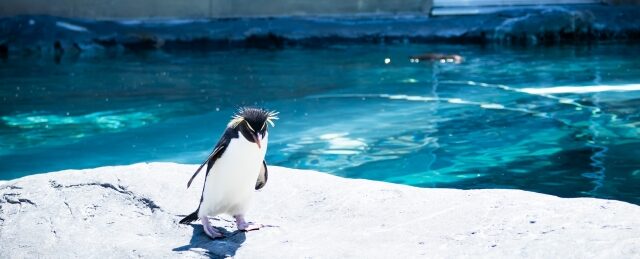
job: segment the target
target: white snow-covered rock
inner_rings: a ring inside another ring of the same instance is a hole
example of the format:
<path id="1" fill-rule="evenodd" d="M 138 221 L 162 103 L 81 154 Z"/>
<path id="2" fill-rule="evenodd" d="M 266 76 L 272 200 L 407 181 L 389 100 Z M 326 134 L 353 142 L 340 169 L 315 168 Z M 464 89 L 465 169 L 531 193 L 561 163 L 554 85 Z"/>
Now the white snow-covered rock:
<path id="1" fill-rule="evenodd" d="M 203 232 L 200 224 L 182 225 L 176 222 L 197 207 L 204 173 L 187 191 L 186 182 L 197 166 L 168 163 L 151 163 L 58 172 L 29 176 L 0 184 L 0 258 L 99 258 L 148 257 L 153 258 L 184 257 L 293 258 L 313 257 L 330 258 L 412 258 L 419 257 L 440 258 L 463 257 L 508 258 L 519 257 L 542 258 L 640 258 L 640 207 L 626 202 L 587 198 L 568 199 L 518 190 L 474 190 L 428 189 L 364 180 L 345 179 L 321 173 L 270 166 L 269 183 L 256 195 L 256 201 L 247 219 L 273 226 L 250 232 L 238 232 L 230 218 L 221 218 L 213 223 L 226 229 L 227 238 L 212 241 Z"/>

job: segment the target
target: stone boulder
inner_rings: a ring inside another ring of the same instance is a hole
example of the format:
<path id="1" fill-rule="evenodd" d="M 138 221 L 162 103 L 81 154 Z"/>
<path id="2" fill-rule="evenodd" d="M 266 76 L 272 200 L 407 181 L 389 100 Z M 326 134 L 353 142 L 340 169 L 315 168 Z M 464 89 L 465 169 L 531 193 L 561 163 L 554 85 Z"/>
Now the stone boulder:
<path id="1" fill-rule="evenodd" d="M 182 225 L 177 222 L 197 207 L 204 175 L 199 176 L 191 189 L 186 189 L 186 182 L 197 166 L 168 163 L 152 163 L 81 170 L 71 170 L 30 176 L 0 183 L 0 258 L 116 258 L 139 257 L 161 258 L 172 257 L 305 258 L 406 258 L 425 257 L 436 258 L 469 257 L 504 258 L 523 257 L 548 258 L 628 258 L 640 256 L 640 207 L 626 202 L 588 198 L 569 199 L 518 190 L 477 190 L 427 189 L 373 181 L 341 178 L 322 173 L 271 166 L 269 181 L 264 189 L 258 191 L 249 219 L 269 226 L 257 231 L 238 232 L 229 216 L 215 219 L 213 224 L 224 229 L 227 238 L 211 240 L 203 232 L 200 224 Z"/>

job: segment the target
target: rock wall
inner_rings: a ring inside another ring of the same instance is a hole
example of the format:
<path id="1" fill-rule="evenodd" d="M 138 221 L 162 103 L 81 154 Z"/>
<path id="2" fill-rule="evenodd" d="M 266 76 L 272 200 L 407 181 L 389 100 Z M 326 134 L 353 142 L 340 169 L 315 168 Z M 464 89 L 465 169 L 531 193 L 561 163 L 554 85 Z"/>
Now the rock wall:
<path id="1" fill-rule="evenodd" d="M 122 51 L 189 49 L 259 48 L 276 49 L 292 46 L 312 46 L 351 43 L 379 43 L 436 42 L 470 44 L 539 45 L 572 43 L 576 44 L 595 43 L 603 41 L 626 41 L 637 42 L 640 38 L 640 8 L 624 6 L 574 6 L 570 7 L 549 7 L 509 10 L 494 14 L 465 16 L 429 17 L 422 15 L 319 16 L 196 20 L 150 20 L 102 21 L 74 19 L 46 16 L 21 16 L 0 18 L 0 58 L 16 53 L 47 53 L 55 55 L 73 55 L 84 52 L 96 52 L 107 51 L 111 54 Z"/>

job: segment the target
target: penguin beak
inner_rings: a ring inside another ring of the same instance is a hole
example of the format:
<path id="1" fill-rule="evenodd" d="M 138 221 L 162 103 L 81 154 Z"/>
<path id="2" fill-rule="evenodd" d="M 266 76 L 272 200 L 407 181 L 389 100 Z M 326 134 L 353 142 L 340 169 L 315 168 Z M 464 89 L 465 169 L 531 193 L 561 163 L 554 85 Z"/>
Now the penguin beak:
<path id="1" fill-rule="evenodd" d="M 255 142 L 258 146 L 259 149 L 261 149 L 261 145 L 260 138 L 257 134 L 252 136 L 254 137 L 253 138 Z"/>

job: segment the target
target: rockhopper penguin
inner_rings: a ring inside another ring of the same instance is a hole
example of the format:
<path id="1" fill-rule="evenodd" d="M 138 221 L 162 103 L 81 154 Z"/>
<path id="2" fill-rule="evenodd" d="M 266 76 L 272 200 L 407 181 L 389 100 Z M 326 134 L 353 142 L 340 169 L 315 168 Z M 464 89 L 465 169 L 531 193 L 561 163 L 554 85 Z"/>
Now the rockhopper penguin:
<path id="1" fill-rule="evenodd" d="M 204 185 L 198 209 L 179 222 L 183 224 L 188 224 L 200 218 L 205 233 L 213 239 L 224 236 L 209 223 L 209 218 L 222 214 L 232 215 L 235 219 L 238 229 L 245 231 L 259 229 L 262 225 L 246 222 L 244 216 L 251 202 L 255 190 L 262 188 L 267 182 L 267 165 L 264 159 L 267 150 L 268 140 L 268 126 L 274 126 L 273 121 L 277 119 L 277 113 L 258 108 L 243 108 L 239 109 L 228 124 L 224 133 L 206 160 L 196 171 L 187 184 L 187 189 L 191 184 L 193 180 L 203 167 L 207 165 Z"/>

